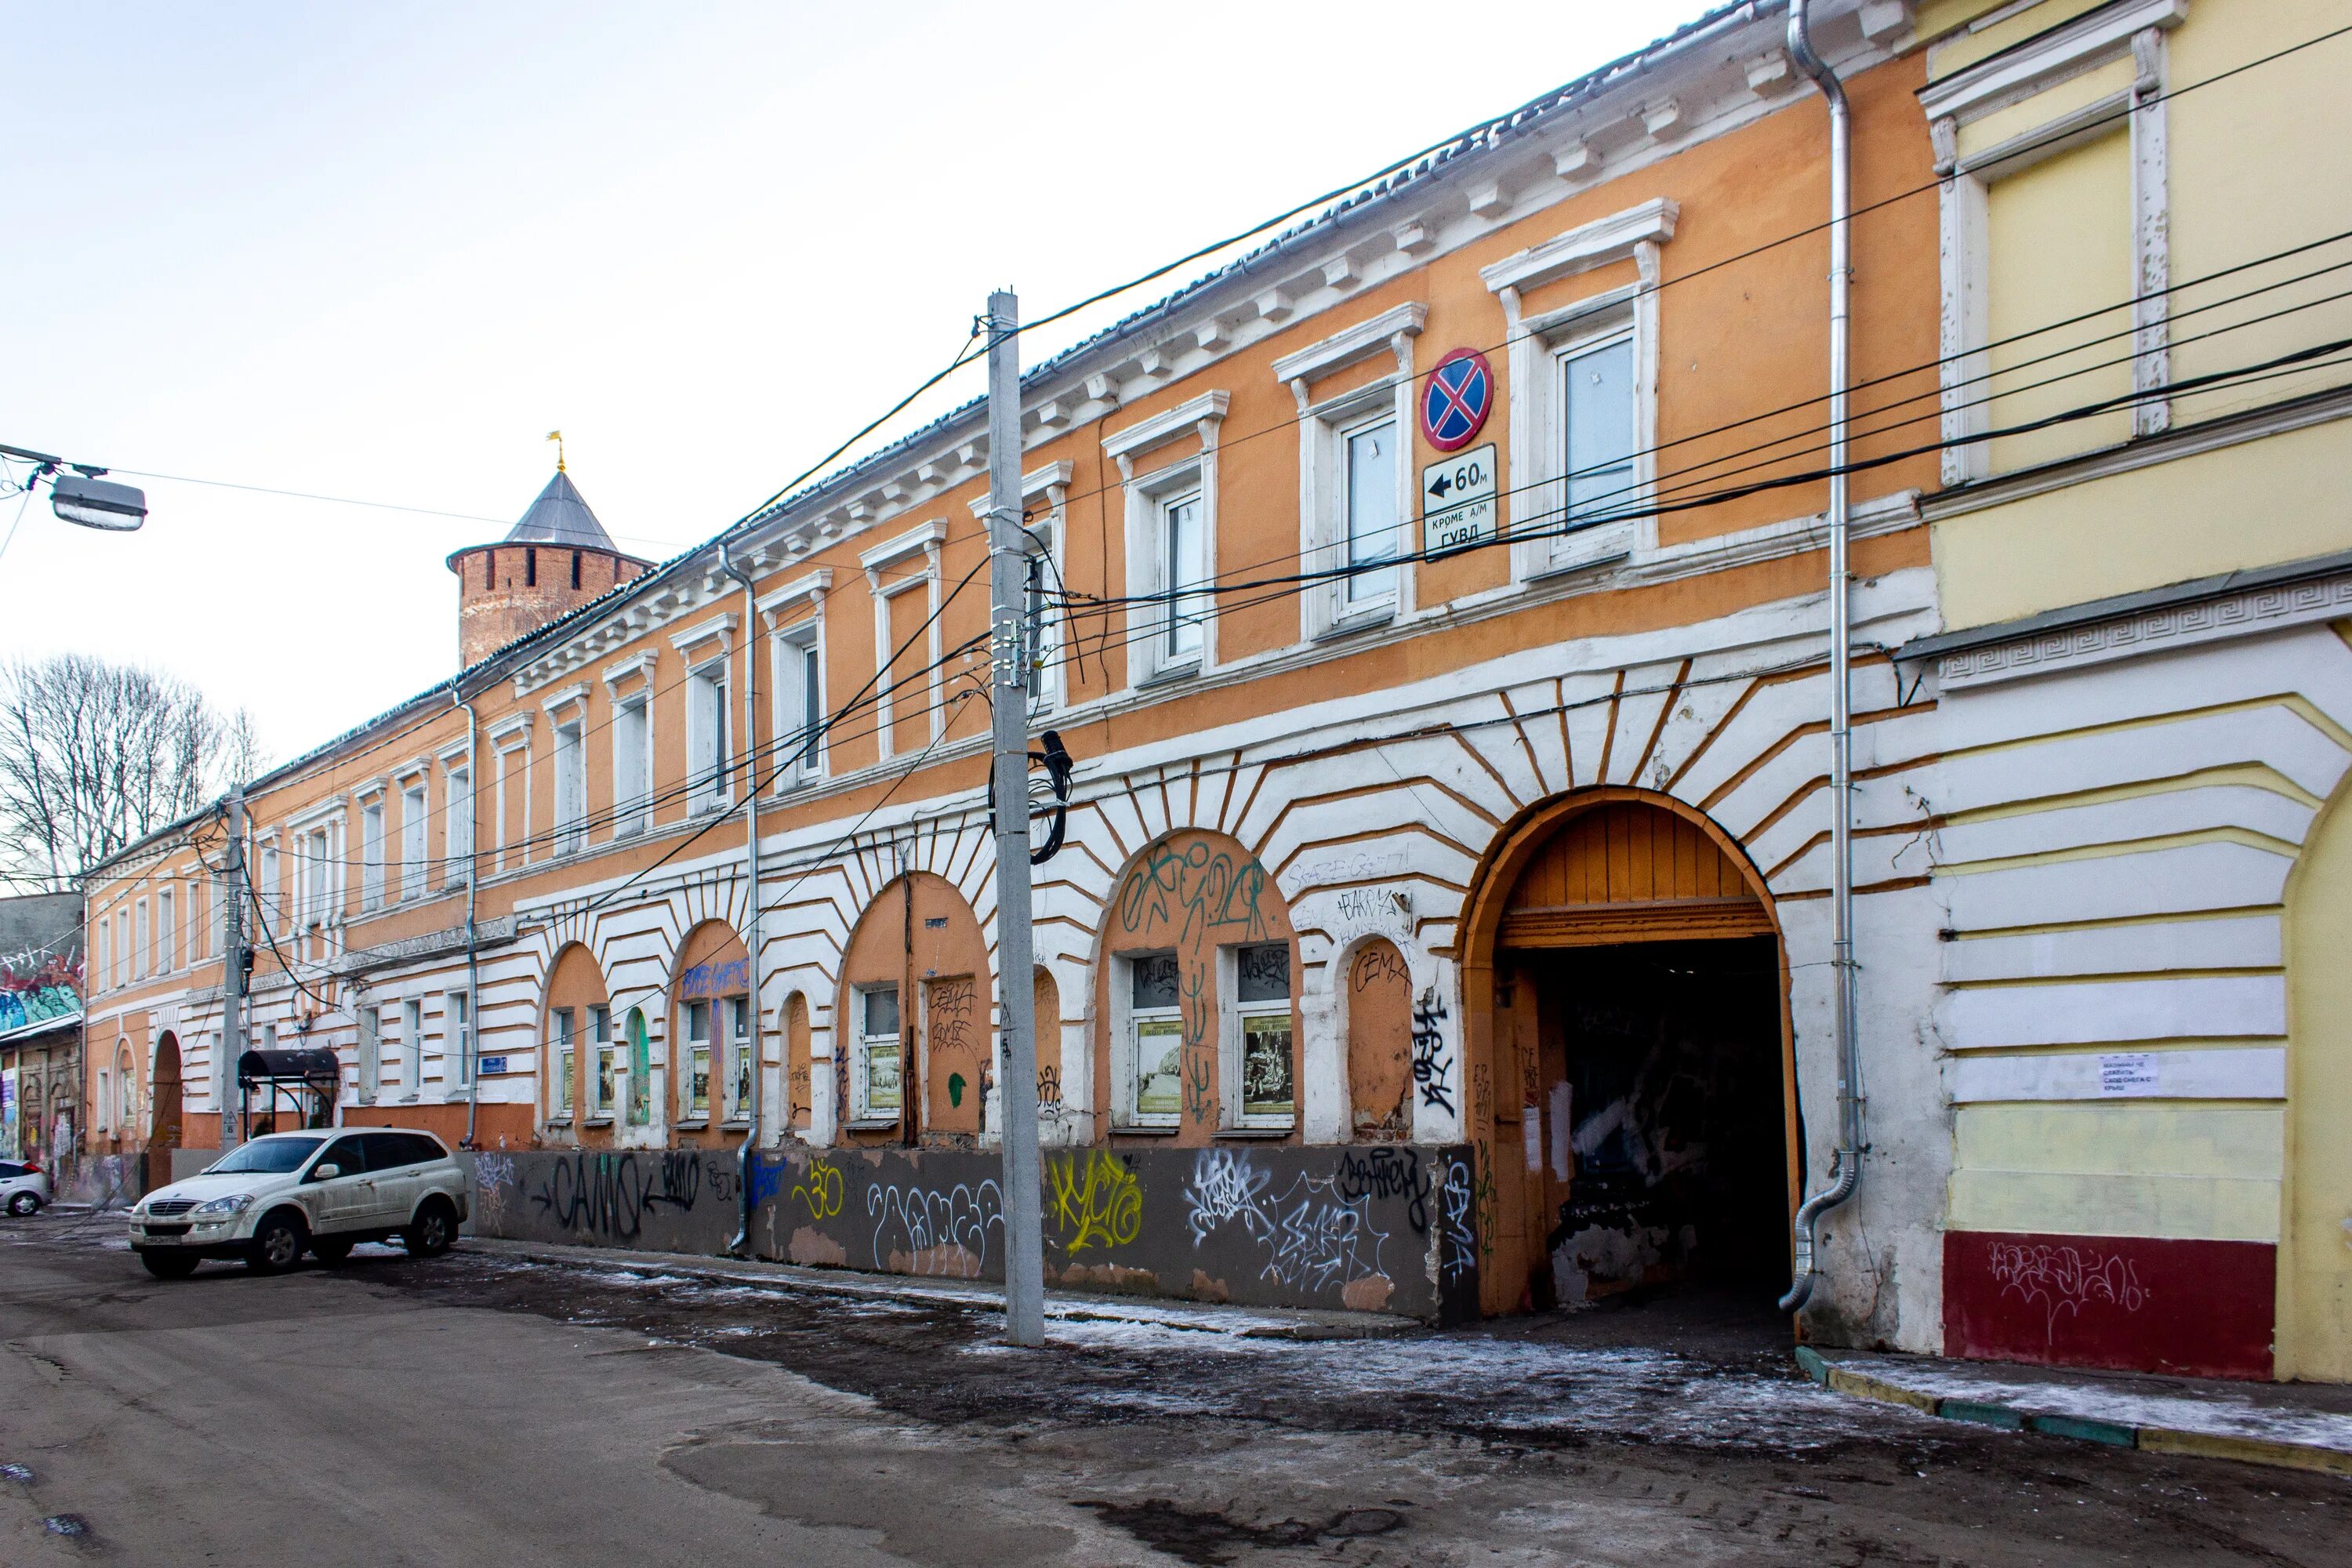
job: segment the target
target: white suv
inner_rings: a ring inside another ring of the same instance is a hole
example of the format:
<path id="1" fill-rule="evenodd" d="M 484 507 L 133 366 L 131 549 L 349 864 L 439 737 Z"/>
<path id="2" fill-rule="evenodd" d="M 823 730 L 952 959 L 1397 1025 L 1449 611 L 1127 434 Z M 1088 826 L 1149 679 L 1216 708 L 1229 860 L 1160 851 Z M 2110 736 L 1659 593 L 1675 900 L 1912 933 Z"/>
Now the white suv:
<path id="1" fill-rule="evenodd" d="M 436 1137 L 419 1131 L 368 1130 L 273 1134 L 246 1142 L 201 1173 L 150 1194 L 131 1210 L 128 1240 L 149 1271 L 161 1279 L 185 1278 L 204 1258 L 243 1259 L 255 1272 L 274 1273 L 290 1268 L 306 1249 L 330 1267 L 341 1264 L 358 1242 L 399 1238 L 413 1256 L 435 1256 L 448 1249 L 468 1211 L 469 1181 L 463 1169 Z"/>
<path id="2" fill-rule="evenodd" d="M 0 1204 L 9 1215 L 22 1216 L 35 1214 L 52 1199 L 49 1177 L 36 1162 L 0 1161 Z"/>

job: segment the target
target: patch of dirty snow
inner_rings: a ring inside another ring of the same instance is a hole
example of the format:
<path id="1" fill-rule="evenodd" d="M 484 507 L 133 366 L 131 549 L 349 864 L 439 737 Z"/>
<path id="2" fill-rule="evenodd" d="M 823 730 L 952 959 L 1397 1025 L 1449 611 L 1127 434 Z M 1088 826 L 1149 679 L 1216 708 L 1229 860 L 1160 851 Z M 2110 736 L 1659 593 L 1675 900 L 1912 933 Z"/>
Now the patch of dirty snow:
<path id="1" fill-rule="evenodd" d="M 1953 1397 L 2006 1405 L 2027 1412 L 2189 1431 L 2214 1436 L 2250 1437 L 2352 1452 L 2352 1415 L 2295 1410 L 2259 1405 L 2245 1395 L 2219 1390 L 2196 1397 L 2154 1394 L 2099 1384 L 2012 1381 L 1958 1369 L 1922 1367 L 1870 1360 L 1842 1363 L 1899 1387 L 1940 1398 Z"/>

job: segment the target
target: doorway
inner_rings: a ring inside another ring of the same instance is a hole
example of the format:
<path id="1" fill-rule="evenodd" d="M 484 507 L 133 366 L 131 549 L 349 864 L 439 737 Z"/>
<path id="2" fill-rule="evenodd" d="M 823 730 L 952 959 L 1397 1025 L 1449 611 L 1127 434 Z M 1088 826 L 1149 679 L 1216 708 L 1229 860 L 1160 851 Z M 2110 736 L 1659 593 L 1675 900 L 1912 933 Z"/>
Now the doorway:
<path id="1" fill-rule="evenodd" d="M 183 1098 L 182 1066 L 178 1043 L 174 1035 L 166 1031 L 156 1047 L 152 1080 L 152 1119 L 147 1143 L 151 1149 L 173 1149 L 183 1145 Z"/>
<path id="2" fill-rule="evenodd" d="M 1541 1155 L 1539 1223 L 1550 1298 L 1564 1308 L 1674 1286 L 1696 1286 L 1711 1296 L 1769 1301 L 1788 1284 L 1787 1148 L 1782 1122 L 1779 960 L 1774 938 L 1761 937 L 1661 942 L 1507 952 L 1513 1009 L 1528 1016 L 1538 1098 L 1528 1111 L 1538 1136 L 1526 1141 Z"/>

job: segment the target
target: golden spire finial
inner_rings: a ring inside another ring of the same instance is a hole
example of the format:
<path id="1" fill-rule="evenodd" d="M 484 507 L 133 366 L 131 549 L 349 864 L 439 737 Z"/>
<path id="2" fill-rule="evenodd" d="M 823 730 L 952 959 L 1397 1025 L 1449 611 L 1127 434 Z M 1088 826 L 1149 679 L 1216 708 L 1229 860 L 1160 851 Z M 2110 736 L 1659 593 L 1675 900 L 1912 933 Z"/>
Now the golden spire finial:
<path id="1" fill-rule="evenodd" d="M 546 439 L 556 443 L 559 448 L 558 464 L 559 474 L 565 471 L 562 433 L 559 430 L 552 430 L 547 434 Z"/>

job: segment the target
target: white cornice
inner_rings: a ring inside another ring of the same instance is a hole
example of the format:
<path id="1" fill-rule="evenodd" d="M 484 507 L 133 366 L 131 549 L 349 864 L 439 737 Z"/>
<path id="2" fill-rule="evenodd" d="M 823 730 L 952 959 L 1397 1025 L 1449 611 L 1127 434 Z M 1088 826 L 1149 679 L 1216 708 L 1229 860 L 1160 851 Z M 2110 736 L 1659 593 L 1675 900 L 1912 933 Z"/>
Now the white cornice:
<path id="1" fill-rule="evenodd" d="M 1417 336 L 1423 331 L 1428 309 L 1423 302 L 1412 301 L 1393 308 L 1275 360 L 1272 372 L 1278 382 L 1309 381 L 1348 366 L 1391 347 L 1397 338 Z"/>
<path id="2" fill-rule="evenodd" d="M 1102 438 L 1103 451 L 1113 458 L 1127 461 L 1153 447 L 1193 433 L 1202 426 L 1221 425 L 1230 405 L 1230 392 L 1216 388 Z M 1202 429 L 1204 441 L 1215 438 L 1213 429 Z"/>
<path id="3" fill-rule="evenodd" d="M 858 557 L 861 567 L 870 575 L 917 554 L 938 549 L 944 542 L 947 523 L 942 520 L 932 520 L 891 540 L 866 551 Z"/>
<path id="4" fill-rule="evenodd" d="M 470 742 L 460 741 L 445 747 L 435 754 L 445 769 L 470 763 Z"/>
<path id="5" fill-rule="evenodd" d="M 645 673 L 649 680 L 657 658 L 656 650 L 648 647 L 640 649 L 630 657 L 605 667 L 600 672 L 601 680 L 609 689 L 634 674 Z"/>
<path id="6" fill-rule="evenodd" d="M 1067 488 L 1074 475 L 1075 466 L 1069 459 L 1061 459 L 1024 475 L 1021 483 L 1021 498 L 1025 500 L 1042 495 L 1051 498 L 1051 491 Z M 967 503 L 975 519 L 986 516 L 990 502 L 990 496 L 985 491 Z"/>
<path id="7" fill-rule="evenodd" d="M 1514 254 L 1480 269 L 1480 278 L 1491 293 L 1511 289 L 1523 290 L 1611 263 L 1633 258 L 1638 244 L 1662 244 L 1673 238 L 1679 215 L 1679 204 L 1662 196 L 1564 232 L 1546 242 Z"/>
<path id="8" fill-rule="evenodd" d="M 1948 119 L 1964 122 L 2009 106 L 2127 51 L 2134 35 L 2148 28 L 2169 29 L 2187 19 L 2188 0 L 2131 0 L 2126 4 L 2105 5 L 1917 90 L 1922 110 L 1931 121 Z"/>
<path id="9" fill-rule="evenodd" d="M 541 706 L 552 721 L 559 710 L 575 702 L 584 702 L 589 689 L 587 681 L 580 681 L 546 698 Z"/>
<path id="10" fill-rule="evenodd" d="M 511 738 L 520 737 L 519 744 L 527 746 L 533 728 L 536 714 L 530 710 L 522 710 L 504 716 L 488 728 L 487 737 L 495 748 L 502 751 L 514 749 L 508 743 Z"/>
<path id="11" fill-rule="evenodd" d="M 695 626 L 675 634 L 669 639 L 673 647 L 682 653 L 714 639 L 719 639 L 724 652 L 732 653 L 732 636 L 740 618 L 730 610 Z"/>
<path id="12" fill-rule="evenodd" d="M 781 615 L 804 605 L 814 612 L 832 586 L 833 572 L 828 568 L 817 570 L 793 580 L 754 601 L 756 608 L 771 630 L 775 627 Z"/>

